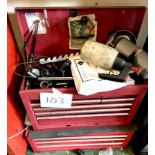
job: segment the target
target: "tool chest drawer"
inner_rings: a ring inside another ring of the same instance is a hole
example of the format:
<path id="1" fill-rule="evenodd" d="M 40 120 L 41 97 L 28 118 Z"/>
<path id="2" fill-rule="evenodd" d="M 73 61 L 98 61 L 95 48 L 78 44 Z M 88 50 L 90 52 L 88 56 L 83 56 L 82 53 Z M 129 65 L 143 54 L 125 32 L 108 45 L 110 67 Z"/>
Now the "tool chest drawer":
<path id="1" fill-rule="evenodd" d="M 73 94 L 72 107 L 67 109 L 59 108 L 46 108 L 40 106 L 40 92 L 52 92 L 52 89 L 32 89 L 26 90 L 21 87 L 20 94 L 22 100 L 28 114 L 28 116 L 32 124 L 34 130 L 39 130 L 65 128 L 89 127 L 94 126 L 104 126 L 125 125 L 129 125 L 131 122 L 144 96 L 147 90 L 147 85 L 131 85 L 133 86 L 128 86 L 113 91 L 97 93 L 97 94 L 86 96 L 77 94 L 76 89 L 74 88 L 59 88 L 59 91 L 66 94 Z M 24 80 L 22 85 L 24 87 Z"/>
<path id="2" fill-rule="evenodd" d="M 55 130 L 35 131 L 31 130 L 27 130 L 26 135 L 26 137 L 30 145 L 35 152 L 51 151 L 62 150 L 66 150 L 87 149 L 101 149 L 110 147 L 115 148 L 123 148 L 127 146 L 131 139 L 136 129 L 135 125 L 133 125 L 129 127 L 101 127 L 85 128 L 73 129 Z"/>

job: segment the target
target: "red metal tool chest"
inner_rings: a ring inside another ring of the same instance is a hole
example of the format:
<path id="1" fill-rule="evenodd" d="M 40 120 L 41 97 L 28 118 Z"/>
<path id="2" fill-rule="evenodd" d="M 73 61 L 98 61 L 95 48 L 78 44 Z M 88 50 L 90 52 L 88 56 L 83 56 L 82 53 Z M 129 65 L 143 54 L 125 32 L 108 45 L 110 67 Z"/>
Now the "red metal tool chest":
<path id="1" fill-rule="evenodd" d="M 72 108 L 68 109 L 44 108 L 40 106 L 40 101 L 39 96 L 41 92 L 52 92 L 52 89 L 25 89 L 25 80 L 24 78 L 19 92 L 29 118 L 36 133 L 43 132 L 37 130 L 45 130 L 45 132 L 53 132 L 56 130 L 64 132 L 70 130 L 74 130 L 86 127 L 92 128 L 99 127 L 103 128 L 114 126 L 130 125 L 147 90 L 147 84 L 139 84 L 127 86 L 113 91 L 106 92 L 102 92 L 92 95 L 86 96 L 77 94 L 76 88 L 58 88 L 59 91 L 63 93 L 73 94 Z M 60 138 L 52 137 L 37 139 L 31 137 L 29 129 L 26 134 L 27 139 L 34 151 L 42 151 L 78 149 L 90 148 L 88 149 L 111 147 L 119 148 L 126 147 L 128 143 L 133 135 L 134 131 L 129 128 L 129 130 L 123 131 L 118 131 L 116 127 L 113 127 L 114 130 L 110 132 L 104 132 L 97 133 L 83 134 L 78 137 L 74 134 L 69 136 L 69 140 L 65 136 Z M 145 12 L 145 8 L 141 7 L 140 8 L 135 7 L 131 8 L 91 8 L 77 9 L 77 14 L 80 15 L 94 13 L 98 22 L 97 41 L 105 43 L 110 33 L 114 31 L 123 29 L 126 30 L 131 31 L 136 35 L 138 35 Z M 48 18 L 50 26 L 47 29 L 47 34 L 37 35 L 37 45 L 35 49 L 35 56 L 56 56 L 68 54 L 76 52 L 75 50 L 69 50 L 69 37 L 67 21 L 72 9 L 67 8 L 53 9 L 48 7 Z M 22 8 L 16 10 L 16 14 L 21 34 L 24 40 L 28 32 L 28 28 L 24 14 L 26 12 L 42 12 L 42 9 L 20 9 Z M 116 137 L 122 140 L 114 141 L 107 138 L 112 137 Z M 31 40 L 28 47 L 31 48 Z M 86 140 L 91 138 L 91 141 Z M 94 139 L 90 136 L 96 137 Z M 105 141 L 109 141 L 106 144 Z"/>
<path id="2" fill-rule="evenodd" d="M 86 96 L 78 95 L 75 88 L 66 88 L 58 89 L 63 93 L 68 93 L 73 94 L 73 108 L 66 110 L 62 109 L 42 108 L 40 106 L 39 96 L 40 92 L 52 92 L 51 89 L 33 89 L 25 90 L 24 86 L 26 81 L 24 79 L 20 90 L 20 95 L 29 117 L 32 123 L 34 130 L 45 129 L 59 128 L 74 127 L 82 127 L 98 125 L 104 126 L 121 125 L 126 125 L 130 124 L 147 90 L 147 86 L 146 84 L 127 86 L 123 88 L 116 90 L 108 92 L 102 92 L 94 95 Z M 95 14 L 98 25 L 97 41 L 103 42 L 104 43 L 108 37 L 109 33 L 118 29 L 125 29 L 133 32 L 136 34 L 138 34 L 143 18 L 145 12 L 145 8 L 96 8 L 98 9 L 90 8 L 83 9 L 76 9 L 78 15 L 85 14 L 89 14 L 93 13 Z M 49 23 L 51 26 L 47 30 L 47 34 L 42 34 L 37 36 L 37 41 L 35 51 L 35 56 L 42 55 L 55 56 L 68 54 L 76 52 L 69 49 L 69 36 L 68 31 L 67 20 L 70 15 L 71 9 L 49 9 L 48 12 Z M 24 39 L 27 33 L 28 29 L 25 18 L 24 13 L 27 12 L 41 12 L 41 9 L 35 9 L 25 10 L 20 9 L 16 11 L 16 13 L 21 33 Z M 28 44 L 31 45 L 31 42 Z"/>
<path id="3" fill-rule="evenodd" d="M 136 128 L 133 124 L 132 126 L 128 127 L 103 127 L 87 128 L 73 129 L 55 130 L 41 131 L 37 131 L 27 130 L 26 137 L 34 152 L 39 152 L 47 151 L 66 150 L 89 149 L 101 149 L 109 147 L 116 148 L 125 148 L 128 144 L 134 133 Z"/>

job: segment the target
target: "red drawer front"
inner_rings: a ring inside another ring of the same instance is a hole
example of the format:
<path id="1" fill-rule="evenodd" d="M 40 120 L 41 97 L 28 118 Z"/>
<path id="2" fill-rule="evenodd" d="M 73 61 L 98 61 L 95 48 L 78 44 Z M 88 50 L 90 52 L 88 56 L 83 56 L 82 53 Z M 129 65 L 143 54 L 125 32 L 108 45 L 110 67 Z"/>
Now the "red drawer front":
<path id="1" fill-rule="evenodd" d="M 115 118 L 119 120 L 122 116 L 126 120 L 131 110 L 133 102 L 134 102 L 135 98 L 134 97 L 132 98 L 128 98 L 108 99 L 93 99 L 85 100 L 87 99 L 81 100 L 73 100 L 72 107 L 73 108 L 67 109 L 62 109 L 46 108 L 42 108 L 37 106 L 41 104 L 37 104 L 33 103 L 31 105 L 37 120 L 39 124 L 51 124 L 51 123 L 55 126 L 54 124 L 58 124 L 55 122 L 63 122 L 67 125 L 65 126 L 70 126 L 72 125 L 72 121 L 73 119 L 81 123 L 82 121 L 86 122 L 91 121 L 97 123 L 97 121 L 102 122 L 105 118 L 105 121 L 113 120 Z"/>
<path id="2" fill-rule="evenodd" d="M 86 149 L 101 149 L 109 147 L 116 148 L 125 148 L 128 144 L 134 133 L 134 131 L 119 131 L 115 130 L 117 131 L 107 132 L 109 131 L 105 132 L 104 131 L 97 133 L 91 133 L 76 135 L 77 134 L 70 136 L 52 137 L 40 138 L 33 138 L 29 137 L 29 131 L 27 131 L 26 137 L 33 150 L 33 151 L 38 152 L 48 151 L 63 150 L 67 150 Z"/>
<path id="3" fill-rule="evenodd" d="M 98 93 L 94 95 L 87 96 L 77 95 L 75 88 L 59 89 L 62 93 L 69 93 L 73 94 L 72 107 L 68 109 L 48 108 L 44 108 L 40 106 L 39 96 L 40 92 L 50 92 L 52 91 L 49 89 L 20 90 L 20 94 L 34 130 L 61 128 L 72 128 L 94 126 L 104 126 L 125 125 L 129 125 L 131 122 L 134 116 L 147 89 L 147 85 L 142 85 L 136 86 L 129 86 L 113 91 L 108 92 Z"/>

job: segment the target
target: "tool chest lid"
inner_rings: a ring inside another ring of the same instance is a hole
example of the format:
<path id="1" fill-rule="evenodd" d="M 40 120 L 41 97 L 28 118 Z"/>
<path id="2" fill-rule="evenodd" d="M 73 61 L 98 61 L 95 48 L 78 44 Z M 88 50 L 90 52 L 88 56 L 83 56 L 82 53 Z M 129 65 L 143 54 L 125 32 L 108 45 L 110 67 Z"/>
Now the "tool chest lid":
<path id="1" fill-rule="evenodd" d="M 137 36 L 139 32 L 143 19 L 146 8 L 142 7 L 122 8 L 118 7 L 120 8 L 91 8 L 73 9 L 75 10 L 68 8 L 48 8 L 47 11 L 47 15 L 49 24 L 50 25 L 45 27 L 46 29 L 46 33 L 44 34 L 38 34 L 36 40 L 35 55 L 38 56 L 42 55 L 43 56 L 56 56 L 68 54 L 76 52 L 77 51 L 69 49 L 69 35 L 68 22 L 68 18 L 72 15 L 73 11 L 76 11 L 76 15 L 82 15 L 95 14 L 95 17 L 98 24 L 97 25 L 97 39 L 96 39 L 98 42 L 105 43 L 110 33 L 111 33 L 118 30 L 127 30 L 132 32 Z M 25 9 L 19 8 L 21 9 L 16 9 L 16 14 L 19 26 L 20 31 L 23 39 L 25 40 L 29 32 L 29 31 L 25 15 L 25 13 L 43 13 L 43 9 L 36 8 L 34 9 Z M 29 52 L 32 47 L 31 48 L 32 39 L 30 39 L 30 41 L 28 45 L 28 50 Z"/>

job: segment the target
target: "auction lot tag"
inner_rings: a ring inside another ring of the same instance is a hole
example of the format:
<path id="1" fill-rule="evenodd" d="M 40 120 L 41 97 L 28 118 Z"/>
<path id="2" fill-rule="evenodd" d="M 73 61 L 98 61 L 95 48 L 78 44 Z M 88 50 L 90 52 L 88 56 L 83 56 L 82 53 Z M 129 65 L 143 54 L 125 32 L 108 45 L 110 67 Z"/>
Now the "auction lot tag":
<path id="1" fill-rule="evenodd" d="M 72 98 L 72 94 L 66 94 L 50 93 L 40 93 L 40 101 L 41 107 L 48 107 L 63 108 L 71 108 Z"/>

